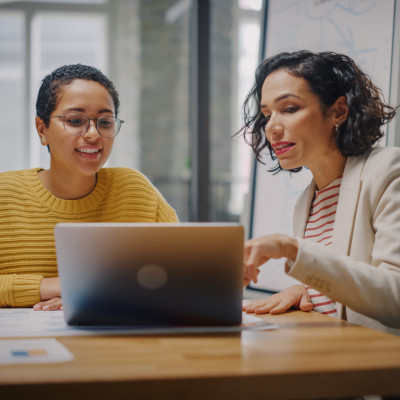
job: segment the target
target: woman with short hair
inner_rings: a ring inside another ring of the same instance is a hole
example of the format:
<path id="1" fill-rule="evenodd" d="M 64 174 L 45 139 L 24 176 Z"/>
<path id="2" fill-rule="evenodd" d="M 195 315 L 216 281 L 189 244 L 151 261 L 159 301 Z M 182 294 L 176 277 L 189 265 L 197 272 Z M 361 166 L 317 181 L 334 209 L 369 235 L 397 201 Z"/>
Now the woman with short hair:
<path id="1" fill-rule="evenodd" d="M 111 152 L 115 138 L 123 122 L 118 118 L 119 104 L 118 94 L 112 82 L 99 70 L 90 66 L 75 64 L 60 67 L 45 77 L 39 90 L 36 106 L 37 111 L 36 126 L 42 145 L 48 147 L 50 155 L 50 169 L 37 168 L 0 173 L 0 307 L 32 307 L 36 310 L 54 310 L 62 308 L 62 304 L 54 241 L 54 226 L 60 222 L 178 222 L 176 214 L 160 193 L 142 173 L 128 168 L 103 168 Z"/>

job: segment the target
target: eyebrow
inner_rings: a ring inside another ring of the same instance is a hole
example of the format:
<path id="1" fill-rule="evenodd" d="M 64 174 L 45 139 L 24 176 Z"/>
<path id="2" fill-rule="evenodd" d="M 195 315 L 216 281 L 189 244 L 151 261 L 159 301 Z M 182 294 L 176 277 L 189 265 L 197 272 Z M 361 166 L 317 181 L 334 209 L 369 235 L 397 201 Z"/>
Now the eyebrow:
<path id="1" fill-rule="evenodd" d="M 291 93 L 287 93 L 278 97 L 274 100 L 274 104 L 275 104 L 287 98 L 292 97 L 300 99 L 301 97 L 295 94 Z M 263 104 L 261 104 L 260 107 L 263 108 L 267 108 L 267 106 Z"/>
<path id="2" fill-rule="evenodd" d="M 83 113 L 86 111 L 85 109 L 77 107 L 72 107 L 65 110 L 66 111 L 73 111 Z M 113 113 L 113 111 L 109 109 L 102 109 L 97 112 L 99 113 L 105 113 L 110 112 L 108 113 Z"/>

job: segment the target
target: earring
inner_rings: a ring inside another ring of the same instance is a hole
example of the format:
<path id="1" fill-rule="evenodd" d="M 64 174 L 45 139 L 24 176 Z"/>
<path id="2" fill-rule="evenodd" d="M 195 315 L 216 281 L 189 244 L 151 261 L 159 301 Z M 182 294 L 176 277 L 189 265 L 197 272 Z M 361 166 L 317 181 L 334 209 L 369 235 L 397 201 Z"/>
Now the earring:
<path id="1" fill-rule="evenodd" d="M 336 135 L 339 131 L 339 127 L 341 126 L 342 122 L 343 121 L 338 121 L 335 126 Z"/>

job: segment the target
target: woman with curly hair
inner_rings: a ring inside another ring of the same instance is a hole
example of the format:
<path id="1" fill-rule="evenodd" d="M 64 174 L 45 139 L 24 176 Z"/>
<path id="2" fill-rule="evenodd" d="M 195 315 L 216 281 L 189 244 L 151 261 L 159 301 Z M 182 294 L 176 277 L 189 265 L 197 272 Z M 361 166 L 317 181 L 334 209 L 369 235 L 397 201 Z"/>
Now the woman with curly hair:
<path id="1" fill-rule="evenodd" d="M 297 172 L 306 167 L 312 172 L 313 180 L 298 199 L 294 213 L 294 236 L 274 234 L 251 239 L 245 245 L 244 286 L 251 281 L 257 282 L 259 267 L 270 259 L 286 259 L 285 272 L 302 283 L 288 288 L 264 300 L 255 301 L 243 306 L 245 312 L 281 314 L 291 308 L 307 311 L 314 310 L 358 324 L 400 335 L 400 148 L 377 147 L 378 140 L 383 137 L 382 126 L 394 117 L 396 109 L 384 102 L 380 91 L 349 56 L 330 52 L 297 51 L 289 53 L 281 53 L 263 61 L 257 69 L 255 83 L 244 103 L 244 125 L 241 131 L 251 146 L 259 162 L 263 151 L 267 148 L 276 164 L 270 171 L 277 173 L 282 170 Z"/>

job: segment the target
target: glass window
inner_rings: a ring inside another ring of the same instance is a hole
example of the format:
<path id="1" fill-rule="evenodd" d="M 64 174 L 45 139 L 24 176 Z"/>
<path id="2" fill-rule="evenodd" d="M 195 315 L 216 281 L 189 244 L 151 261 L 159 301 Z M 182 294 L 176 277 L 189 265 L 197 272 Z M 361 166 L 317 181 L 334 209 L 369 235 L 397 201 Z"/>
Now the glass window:
<path id="1" fill-rule="evenodd" d="M 19 169 L 24 162 L 26 156 L 24 151 L 26 147 L 21 143 L 26 143 L 24 109 L 23 105 L 25 85 L 24 76 L 24 19 L 23 14 L 16 12 L 10 12 L 4 11 L 0 13 L 0 112 L 3 118 L 2 125 L 2 132 L 0 138 L 0 171 Z"/>
<path id="2" fill-rule="evenodd" d="M 170 0 L 148 2 L 141 0 L 129 2 L 116 1 L 112 3 L 114 18 L 112 25 L 113 33 L 111 69 L 121 96 L 121 116 L 126 122 L 115 143 L 110 165 L 122 165 L 138 168 L 155 184 L 176 210 L 181 221 L 189 221 L 190 187 L 191 180 L 190 143 L 190 52 L 191 2 Z M 239 128 L 241 121 L 240 108 L 246 93 L 252 84 L 259 53 L 260 1 L 249 1 L 241 8 L 237 0 L 220 0 L 211 3 L 210 128 L 210 184 L 211 202 L 210 219 L 214 221 L 238 221 L 242 213 L 245 197 L 248 191 L 252 159 L 251 152 L 241 137 L 231 137 Z"/>
<path id="3" fill-rule="evenodd" d="M 141 0 L 132 2 L 116 1 L 112 3 L 114 18 L 112 23 L 114 40 L 112 44 L 113 53 L 111 70 L 121 97 L 121 116 L 126 122 L 117 138 L 109 165 L 122 165 L 139 169 L 152 181 L 176 210 L 181 221 L 188 221 L 190 176 L 189 143 L 190 136 L 189 121 L 189 79 L 190 57 L 189 41 L 190 19 L 190 2 L 178 2 L 174 0 L 150 1 Z"/>
<path id="4" fill-rule="evenodd" d="M 258 63 L 260 30 L 261 2 L 257 0 L 223 0 L 216 2 L 212 2 L 211 55 L 211 125 L 210 157 L 211 161 L 211 221 L 240 221 L 249 189 L 252 159 L 251 149 L 244 141 L 242 136 L 233 136 L 239 129 L 242 122 L 242 105 L 246 95 L 253 83 L 255 69 Z"/>
<path id="5" fill-rule="evenodd" d="M 42 3 L 49 3 L 68 4 L 80 4 L 78 5 L 85 4 L 102 4 L 107 3 L 108 0 L 41 0 Z M 38 2 L 37 0 L 25 0 L 25 2 L 35 3 L 39 3 Z"/>

